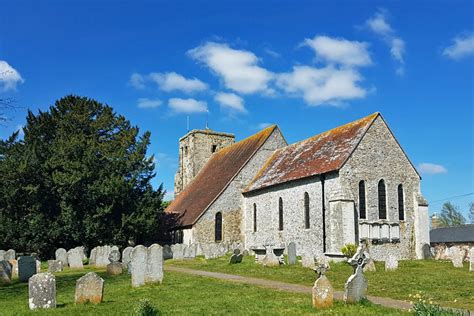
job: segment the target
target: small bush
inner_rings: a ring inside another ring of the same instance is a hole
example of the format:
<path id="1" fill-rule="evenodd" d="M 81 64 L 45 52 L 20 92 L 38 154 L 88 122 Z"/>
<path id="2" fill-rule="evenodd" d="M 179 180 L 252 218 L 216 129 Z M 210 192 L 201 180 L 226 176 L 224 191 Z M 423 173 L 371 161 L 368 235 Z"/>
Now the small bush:
<path id="1" fill-rule="evenodd" d="M 350 258 L 354 256 L 357 250 L 357 246 L 354 244 L 346 244 L 341 249 L 342 254 L 347 257 Z"/>
<path id="2" fill-rule="evenodd" d="M 462 316 L 464 313 L 449 309 L 444 309 L 440 306 L 434 303 L 431 298 L 426 298 L 421 291 L 417 291 L 419 292 L 414 294 L 409 294 L 409 298 L 417 301 L 413 305 L 414 316 Z"/>
<path id="3" fill-rule="evenodd" d="M 150 300 L 146 299 L 143 299 L 139 301 L 135 307 L 134 311 L 134 315 L 139 316 L 155 316 L 160 315 L 160 314 L 157 308 L 152 304 Z"/>

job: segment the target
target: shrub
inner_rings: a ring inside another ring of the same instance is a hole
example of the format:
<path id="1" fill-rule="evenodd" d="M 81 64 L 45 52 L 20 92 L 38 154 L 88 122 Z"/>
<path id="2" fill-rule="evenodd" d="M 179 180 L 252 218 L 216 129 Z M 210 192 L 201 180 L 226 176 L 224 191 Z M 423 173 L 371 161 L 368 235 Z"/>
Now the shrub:
<path id="1" fill-rule="evenodd" d="M 409 298 L 416 300 L 413 305 L 414 316 L 462 316 L 464 313 L 454 310 L 448 309 L 444 309 L 440 306 L 434 303 L 431 298 L 426 298 L 420 290 L 418 293 L 413 294 L 409 294 Z"/>
<path id="2" fill-rule="evenodd" d="M 139 316 L 155 316 L 160 315 L 160 314 L 157 308 L 153 305 L 149 299 L 143 299 L 139 301 L 135 307 L 134 311 L 134 315 Z"/>
<path id="3" fill-rule="evenodd" d="M 353 257 L 355 254 L 357 250 L 357 246 L 354 244 L 345 244 L 341 249 L 341 253 L 342 251 L 343 255 L 349 258 Z"/>

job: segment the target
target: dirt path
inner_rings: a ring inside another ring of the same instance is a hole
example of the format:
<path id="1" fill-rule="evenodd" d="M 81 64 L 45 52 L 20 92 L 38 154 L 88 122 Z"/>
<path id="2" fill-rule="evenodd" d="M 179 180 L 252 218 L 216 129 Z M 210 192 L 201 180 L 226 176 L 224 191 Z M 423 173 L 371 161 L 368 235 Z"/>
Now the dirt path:
<path id="1" fill-rule="evenodd" d="M 215 278 L 234 282 L 255 285 L 285 291 L 291 292 L 311 294 L 312 288 L 308 286 L 287 283 L 269 280 L 222 273 L 191 269 L 167 265 L 164 270 L 170 271 L 195 275 Z M 373 303 L 387 307 L 405 310 L 409 310 L 412 306 L 409 302 L 387 298 L 371 296 L 366 297 Z M 343 296 L 343 291 L 335 291 L 334 296 L 335 300 L 342 300 Z"/>

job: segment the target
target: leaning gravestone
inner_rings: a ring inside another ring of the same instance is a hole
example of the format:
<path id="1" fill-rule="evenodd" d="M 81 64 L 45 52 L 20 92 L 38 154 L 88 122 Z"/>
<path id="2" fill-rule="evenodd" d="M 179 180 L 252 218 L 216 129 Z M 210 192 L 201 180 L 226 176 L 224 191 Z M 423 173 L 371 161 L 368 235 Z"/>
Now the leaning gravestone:
<path id="1" fill-rule="evenodd" d="M 363 269 L 367 262 L 366 252 L 363 246 L 359 246 L 356 253 L 348 262 L 354 269 L 354 273 L 350 276 L 345 284 L 344 302 L 349 303 L 355 303 L 360 301 L 366 297 L 368 283 L 363 273 Z"/>
<path id="2" fill-rule="evenodd" d="M 59 272 L 63 271 L 63 262 L 60 260 L 48 260 L 48 272 L 53 273 Z"/>
<path id="3" fill-rule="evenodd" d="M 107 274 L 112 275 L 118 275 L 122 274 L 123 270 L 123 268 L 122 263 L 119 262 L 120 258 L 120 252 L 117 250 L 112 250 L 109 254 L 109 258 L 108 258 L 110 262 L 107 266 Z"/>
<path id="4" fill-rule="evenodd" d="M 455 268 L 463 268 L 464 251 L 459 247 L 455 246 L 454 245 L 451 249 L 452 263 Z"/>
<path id="5" fill-rule="evenodd" d="M 385 262 L 385 271 L 396 270 L 398 267 L 398 259 L 393 255 L 388 255 L 388 256 Z"/>
<path id="6" fill-rule="evenodd" d="M 160 245 L 156 244 L 152 244 L 147 250 L 145 283 L 162 283 L 163 277 L 163 249 Z"/>
<path id="7" fill-rule="evenodd" d="M 98 304 L 102 302 L 103 298 L 104 288 L 104 280 L 97 275 L 97 274 L 93 272 L 89 272 L 76 281 L 75 294 L 75 304 L 88 303 Z"/>
<path id="8" fill-rule="evenodd" d="M 35 258 L 31 256 L 21 256 L 18 260 L 18 270 L 19 278 L 20 282 L 28 282 L 29 278 L 36 274 L 37 269 L 36 262 Z"/>
<path id="9" fill-rule="evenodd" d="M 56 284 L 54 275 L 50 273 L 40 273 L 31 277 L 28 282 L 29 284 L 29 309 L 46 308 L 56 308 Z"/>
<path id="10" fill-rule="evenodd" d="M 470 261 L 469 270 L 470 272 L 474 272 L 474 247 L 470 249 Z"/>
<path id="11" fill-rule="evenodd" d="M 122 263 L 125 269 L 126 268 L 128 267 L 128 264 L 131 260 L 131 253 L 133 249 L 133 247 L 127 247 L 123 250 L 122 255 Z"/>
<path id="12" fill-rule="evenodd" d="M 75 248 L 68 251 L 68 259 L 69 267 L 72 269 L 83 269 L 82 255 L 79 249 L 77 248 Z"/>
<path id="13" fill-rule="evenodd" d="M 5 260 L 1 260 L 3 261 L 0 261 L 0 284 L 5 283 L 7 284 L 11 282 L 12 274 L 12 266 L 10 262 Z"/>
<path id="14" fill-rule="evenodd" d="M 58 248 L 55 252 L 55 256 L 56 260 L 58 260 L 62 261 L 63 266 L 68 266 L 67 253 L 67 251 L 63 248 Z"/>
<path id="15" fill-rule="evenodd" d="M 334 290 L 331 284 L 325 275 L 326 271 L 327 271 L 328 267 L 327 265 L 323 263 L 318 266 L 315 270 L 319 278 L 316 280 L 312 289 L 312 299 L 313 307 L 317 308 L 317 309 L 321 308 L 325 308 L 329 307 L 333 305 L 334 295 Z"/>
<path id="16" fill-rule="evenodd" d="M 296 245 L 294 242 L 290 242 L 287 247 L 288 263 L 289 265 L 293 265 L 296 264 Z"/>
<path id="17" fill-rule="evenodd" d="M 10 249 L 6 251 L 4 255 L 4 260 L 15 260 L 16 258 L 16 254 L 15 250 L 11 249 Z"/>
<path id="18" fill-rule="evenodd" d="M 147 267 L 147 249 L 144 245 L 139 245 L 134 247 L 131 254 L 131 273 L 132 287 L 139 287 L 145 285 L 145 279 Z"/>
<path id="19" fill-rule="evenodd" d="M 239 248 L 238 248 L 236 249 L 235 249 L 231 257 L 229 262 L 230 264 L 234 264 L 241 263 L 243 258 L 243 253 L 242 255 Z"/>

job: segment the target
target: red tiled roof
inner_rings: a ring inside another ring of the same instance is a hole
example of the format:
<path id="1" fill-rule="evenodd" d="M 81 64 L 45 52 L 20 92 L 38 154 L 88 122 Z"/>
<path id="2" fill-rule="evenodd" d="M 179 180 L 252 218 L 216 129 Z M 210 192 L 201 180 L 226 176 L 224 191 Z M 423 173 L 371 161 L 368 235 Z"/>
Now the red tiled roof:
<path id="1" fill-rule="evenodd" d="M 273 154 L 246 188 L 244 192 L 248 192 L 283 183 L 316 175 L 338 170 L 343 166 L 375 119 L 381 114 L 375 113 L 358 120 L 325 132 L 305 140 L 277 150 Z"/>
<path id="2" fill-rule="evenodd" d="M 179 218 L 179 226 L 183 227 L 193 225 L 197 220 L 223 191 L 242 168 L 264 143 L 276 128 L 275 124 L 241 141 L 220 150 L 213 155 L 192 181 L 175 199 L 167 208 L 165 212 L 177 214 Z"/>

